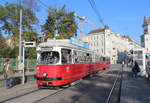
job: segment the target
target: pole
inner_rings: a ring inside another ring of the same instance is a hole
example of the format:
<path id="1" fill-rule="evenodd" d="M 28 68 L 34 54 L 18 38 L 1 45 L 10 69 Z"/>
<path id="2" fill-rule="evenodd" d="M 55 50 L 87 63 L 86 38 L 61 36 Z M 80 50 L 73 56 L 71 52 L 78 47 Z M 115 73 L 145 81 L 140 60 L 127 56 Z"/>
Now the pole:
<path id="1" fill-rule="evenodd" d="M 22 9 L 20 9 L 20 26 L 19 39 L 19 66 L 21 64 L 22 60 L 22 36 L 21 38 L 22 34 Z"/>
<path id="2" fill-rule="evenodd" d="M 22 71 L 22 84 L 24 84 L 24 83 L 25 79 L 24 81 L 25 77 L 24 72 L 24 47 L 22 43 L 23 43 L 22 40 L 22 9 L 20 9 L 20 26 L 19 39 L 19 69 L 23 70 Z M 23 54 L 23 58 L 22 56 Z M 23 52 L 22 50 L 23 49 Z M 23 47 L 23 48 L 22 48 L 22 47 Z"/>
<path id="3" fill-rule="evenodd" d="M 23 41 L 23 46 L 22 44 L 23 50 L 22 49 L 23 54 L 22 61 L 23 66 L 22 70 L 23 68 L 22 73 L 22 84 L 24 84 L 25 80 L 25 64 L 24 66 L 25 62 L 25 48 L 24 44 L 25 46 L 25 41 Z"/>

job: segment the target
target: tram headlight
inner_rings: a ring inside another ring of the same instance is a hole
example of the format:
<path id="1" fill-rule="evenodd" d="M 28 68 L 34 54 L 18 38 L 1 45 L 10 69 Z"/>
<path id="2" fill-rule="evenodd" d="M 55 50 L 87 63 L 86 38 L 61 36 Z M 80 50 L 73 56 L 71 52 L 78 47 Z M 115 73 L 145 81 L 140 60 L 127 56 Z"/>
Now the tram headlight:
<path id="1" fill-rule="evenodd" d="M 37 72 L 39 69 L 39 67 L 37 67 Z"/>
<path id="2" fill-rule="evenodd" d="M 45 71 L 43 74 L 44 78 L 45 77 L 48 75 Z"/>

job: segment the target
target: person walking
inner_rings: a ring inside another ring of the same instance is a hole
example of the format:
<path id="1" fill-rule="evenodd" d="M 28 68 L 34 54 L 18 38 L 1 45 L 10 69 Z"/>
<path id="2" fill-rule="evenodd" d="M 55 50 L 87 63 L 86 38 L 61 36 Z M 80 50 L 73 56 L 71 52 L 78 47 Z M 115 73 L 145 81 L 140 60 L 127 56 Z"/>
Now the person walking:
<path id="1" fill-rule="evenodd" d="M 7 59 L 4 64 L 4 68 L 3 71 L 4 77 L 6 81 L 6 86 L 7 88 L 11 88 L 13 86 L 12 81 L 13 83 L 13 77 L 12 79 L 13 73 L 12 67 L 11 69 L 10 66 L 10 61 L 11 60 Z"/>
<path id="2" fill-rule="evenodd" d="M 132 71 L 133 77 L 137 78 L 137 74 L 141 71 L 140 70 L 138 63 L 135 61 L 135 63 L 132 69 Z"/>
<path id="3" fill-rule="evenodd" d="M 123 60 L 122 63 L 122 69 L 124 66 L 125 62 Z"/>

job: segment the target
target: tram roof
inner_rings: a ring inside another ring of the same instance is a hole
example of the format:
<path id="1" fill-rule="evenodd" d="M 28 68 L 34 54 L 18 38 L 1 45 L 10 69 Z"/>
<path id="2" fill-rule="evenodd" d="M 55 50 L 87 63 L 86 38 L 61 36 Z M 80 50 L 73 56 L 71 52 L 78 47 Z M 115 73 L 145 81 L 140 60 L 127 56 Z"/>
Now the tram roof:
<path id="1" fill-rule="evenodd" d="M 81 47 L 70 43 L 68 39 L 65 39 L 61 40 L 49 40 L 46 42 L 42 43 L 38 45 L 39 49 L 41 47 L 46 47 L 44 46 L 51 47 L 65 47 L 69 48 L 76 49 L 84 50 L 90 52 L 94 52 L 94 51 Z"/>

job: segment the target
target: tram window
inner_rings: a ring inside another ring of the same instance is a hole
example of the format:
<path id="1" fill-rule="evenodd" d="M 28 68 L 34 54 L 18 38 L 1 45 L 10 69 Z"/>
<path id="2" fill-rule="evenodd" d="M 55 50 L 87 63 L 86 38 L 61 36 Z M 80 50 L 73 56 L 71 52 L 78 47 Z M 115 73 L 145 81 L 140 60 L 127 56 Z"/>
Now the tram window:
<path id="1" fill-rule="evenodd" d="M 71 64 L 72 62 L 71 50 L 69 49 L 63 49 L 61 50 L 62 60 L 62 64 Z"/>
<path id="2" fill-rule="evenodd" d="M 88 53 L 86 55 L 86 62 L 88 63 L 92 62 L 92 55 Z"/>
<path id="3" fill-rule="evenodd" d="M 105 61 L 105 57 L 100 57 L 100 61 L 102 62 Z"/>
<path id="4" fill-rule="evenodd" d="M 85 59 L 84 52 L 79 51 L 78 53 L 79 55 L 79 63 L 85 63 Z"/>
<path id="5" fill-rule="evenodd" d="M 59 61 L 59 53 L 55 51 L 52 51 L 48 52 L 42 52 L 39 59 L 39 64 L 57 64 Z"/>
<path id="6" fill-rule="evenodd" d="M 74 51 L 73 54 L 73 59 L 75 64 L 79 63 L 79 59 L 78 56 L 77 51 Z"/>

